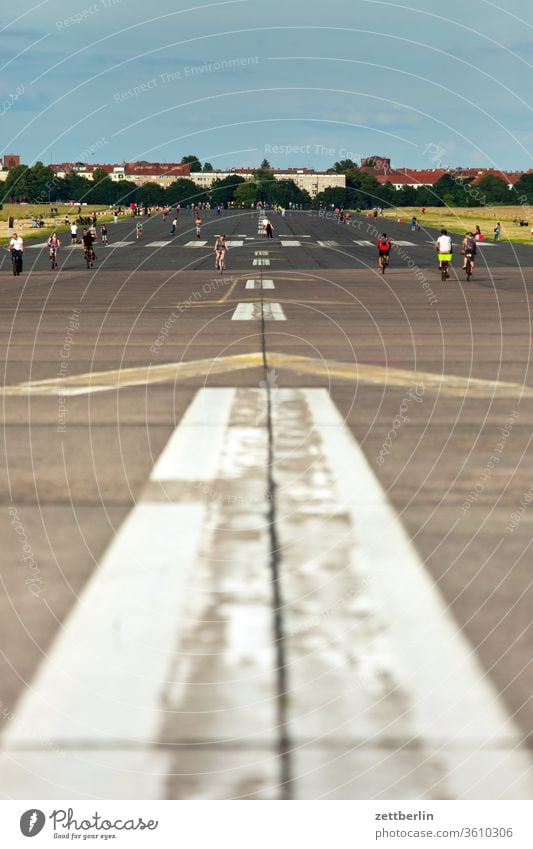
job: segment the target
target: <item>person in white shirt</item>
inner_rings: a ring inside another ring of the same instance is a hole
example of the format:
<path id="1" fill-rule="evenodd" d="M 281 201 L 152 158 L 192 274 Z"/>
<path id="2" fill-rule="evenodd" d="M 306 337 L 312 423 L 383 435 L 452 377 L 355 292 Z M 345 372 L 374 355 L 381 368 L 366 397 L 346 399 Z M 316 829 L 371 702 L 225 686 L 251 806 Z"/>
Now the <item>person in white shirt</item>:
<path id="1" fill-rule="evenodd" d="M 77 244 L 77 238 L 78 228 L 76 223 L 72 223 L 70 227 L 71 235 L 71 244 Z"/>
<path id="2" fill-rule="evenodd" d="M 8 249 L 11 253 L 13 262 L 13 272 L 15 276 L 18 276 L 22 270 L 23 262 L 23 254 L 24 246 L 23 239 L 14 232 L 9 244 Z"/>
<path id="3" fill-rule="evenodd" d="M 439 268 L 442 268 L 443 262 L 451 263 L 452 255 L 452 242 L 451 238 L 448 234 L 446 229 L 442 229 L 435 246 L 438 252 Z M 450 275 L 446 274 L 447 278 Z"/>

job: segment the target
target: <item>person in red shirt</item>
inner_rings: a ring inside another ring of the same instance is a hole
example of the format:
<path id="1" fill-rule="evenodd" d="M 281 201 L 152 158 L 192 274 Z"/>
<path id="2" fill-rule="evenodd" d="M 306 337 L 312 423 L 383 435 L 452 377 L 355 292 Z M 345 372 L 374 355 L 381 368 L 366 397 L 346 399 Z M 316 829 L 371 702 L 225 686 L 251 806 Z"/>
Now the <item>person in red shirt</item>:
<path id="1" fill-rule="evenodd" d="M 391 247 L 392 246 L 391 239 L 387 237 L 387 233 L 383 233 L 378 239 L 377 243 L 378 251 L 378 268 L 382 270 L 384 260 L 388 264 Z"/>

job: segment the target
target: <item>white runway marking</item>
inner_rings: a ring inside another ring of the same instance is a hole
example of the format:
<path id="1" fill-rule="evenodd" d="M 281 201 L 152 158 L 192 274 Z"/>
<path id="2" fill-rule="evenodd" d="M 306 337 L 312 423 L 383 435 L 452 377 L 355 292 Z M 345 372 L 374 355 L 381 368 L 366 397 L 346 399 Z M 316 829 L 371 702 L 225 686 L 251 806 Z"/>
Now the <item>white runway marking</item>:
<path id="1" fill-rule="evenodd" d="M 416 245 L 417 244 L 410 241 L 394 240 L 394 238 L 392 241 L 393 245 L 409 247 L 416 246 Z"/>
<path id="2" fill-rule="evenodd" d="M 205 405 L 207 396 L 203 393 L 198 393 L 182 418 L 179 426 L 174 432 L 155 465 L 150 476 L 150 481 L 167 481 L 176 479 L 176 469 L 180 470 L 179 478 L 184 481 L 211 480 L 214 474 L 224 433 L 235 393 L 235 389 L 222 389 L 210 399 L 211 408 L 207 409 Z"/>
<path id="3" fill-rule="evenodd" d="M 41 249 L 48 246 L 47 242 L 43 242 L 45 243 L 31 244 L 27 244 L 24 246 L 24 250 L 33 249 Z"/>
<path id="4" fill-rule="evenodd" d="M 162 240 L 160 241 L 154 241 L 146 244 L 145 246 L 150 248 L 153 247 L 165 247 L 172 243 L 172 240 Z"/>
<path id="5" fill-rule="evenodd" d="M 338 242 L 334 240 L 318 240 L 316 243 L 322 247 L 326 247 L 326 248 L 339 246 Z"/>
<path id="6" fill-rule="evenodd" d="M 208 244 L 206 240 L 194 240 L 188 242 L 184 244 L 184 247 L 193 248 L 197 248 L 204 247 Z"/>
<path id="7" fill-rule="evenodd" d="M 354 240 L 354 244 L 355 244 L 362 247 L 373 247 L 374 243 L 368 240 Z"/>
<path id="8" fill-rule="evenodd" d="M 232 317 L 232 320 L 248 321 L 253 320 L 261 320 L 262 316 L 266 320 L 287 320 L 281 304 L 277 303 L 265 303 L 262 310 L 260 302 L 256 303 L 242 303 L 237 306 Z"/>
<path id="9" fill-rule="evenodd" d="M 270 263 L 270 259 L 258 258 L 254 258 L 252 262 L 253 267 L 254 266 L 270 266 L 271 262 Z"/>
<path id="10" fill-rule="evenodd" d="M 258 251 L 254 251 L 254 256 L 267 256 L 269 255 L 269 251 L 260 250 Z"/>
<path id="11" fill-rule="evenodd" d="M 233 248 L 241 247 L 245 244 L 243 240 L 228 240 L 227 243 L 228 247 Z"/>
<path id="12" fill-rule="evenodd" d="M 281 246 L 286 247 L 296 247 L 301 246 L 301 242 L 298 240 L 281 240 Z"/>
<path id="13" fill-rule="evenodd" d="M 250 279 L 246 283 L 246 289 L 275 289 L 274 280 L 262 280 L 264 281 Z"/>
<path id="14" fill-rule="evenodd" d="M 107 247 L 116 248 L 122 248 L 134 244 L 134 241 L 116 241 L 118 242 L 109 243 Z M 99 248 L 98 244 L 95 244 L 95 248 Z"/>

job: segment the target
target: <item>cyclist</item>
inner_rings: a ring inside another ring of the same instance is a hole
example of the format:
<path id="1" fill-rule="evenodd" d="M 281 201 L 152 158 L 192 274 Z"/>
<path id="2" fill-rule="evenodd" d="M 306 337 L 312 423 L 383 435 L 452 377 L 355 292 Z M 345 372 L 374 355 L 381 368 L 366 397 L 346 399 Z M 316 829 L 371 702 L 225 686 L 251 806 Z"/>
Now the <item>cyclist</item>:
<path id="1" fill-rule="evenodd" d="M 196 228 L 196 236 L 199 240 L 201 236 L 201 230 L 202 220 L 199 214 L 197 214 L 195 222 Z"/>
<path id="2" fill-rule="evenodd" d="M 142 238 L 143 230 L 143 225 L 141 221 L 138 221 L 136 225 L 136 239 L 138 240 Z"/>
<path id="3" fill-rule="evenodd" d="M 23 257 L 24 245 L 22 237 L 20 237 L 14 232 L 9 244 L 8 249 L 11 252 L 13 268 L 13 275 L 18 276 L 23 268 Z"/>
<path id="4" fill-rule="evenodd" d="M 473 274 L 475 263 L 475 258 L 477 250 L 477 246 L 475 236 L 470 230 L 465 236 L 462 243 L 462 252 L 464 256 L 463 269 L 466 270 L 467 262 L 468 258 L 470 261 L 472 275 Z"/>
<path id="5" fill-rule="evenodd" d="M 50 256 L 50 258 L 52 261 L 52 268 L 57 265 L 57 261 L 59 249 L 61 244 L 56 232 L 54 232 L 48 240 L 48 244 Z"/>
<path id="6" fill-rule="evenodd" d="M 383 264 L 384 259 L 388 262 L 392 245 L 391 239 L 386 235 L 388 234 L 384 233 L 378 238 L 377 244 L 378 250 L 378 267 L 381 271 Z"/>
<path id="7" fill-rule="evenodd" d="M 90 231 L 84 228 L 81 242 L 84 253 L 85 259 L 88 267 L 92 267 L 93 263 L 96 258 L 94 252 L 94 244 L 92 234 Z"/>
<path id="8" fill-rule="evenodd" d="M 227 242 L 226 244 L 225 233 L 218 236 L 215 242 L 215 247 L 214 245 L 216 263 L 215 267 L 221 274 L 225 267 L 225 255 L 228 249 Z"/>
<path id="9" fill-rule="evenodd" d="M 451 238 L 448 234 L 446 229 L 442 229 L 435 246 L 438 253 L 439 267 L 441 270 L 444 262 L 451 262 L 452 258 L 452 242 Z M 448 279 L 449 275 L 446 270 L 446 276 Z"/>

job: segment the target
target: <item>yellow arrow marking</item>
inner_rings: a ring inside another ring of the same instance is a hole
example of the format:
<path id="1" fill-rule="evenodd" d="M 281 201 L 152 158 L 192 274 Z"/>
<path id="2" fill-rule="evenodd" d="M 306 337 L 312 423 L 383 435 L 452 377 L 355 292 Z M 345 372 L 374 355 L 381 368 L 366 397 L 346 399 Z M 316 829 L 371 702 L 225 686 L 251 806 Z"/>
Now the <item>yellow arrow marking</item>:
<path id="1" fill-rule="evenodd" d="M 499 398 L 533 397 L 533 388 L 516 383 L 406 370 L 364 364 L 324 361 L 304 356 L 274 353 L 268 355 L 268 366 L 332 380 L 340 380 L 369 385 L 398 388 L 407 388 L 417 385 L 427 391 L 454 397 L 485 398 L 495 396 Z M 61 379 L 54 378 L 4 387 L 0 391 L 2 396 L 72 396 L 142 385 L 179 381 L 197 377 L 209 378 L 210 376 L 261 367 L 264 363 L 261 351 L 247 354 L 230 355 L 222 358 L 209 358 L 186 362 L 169 363 L 81 374 Z"/>

